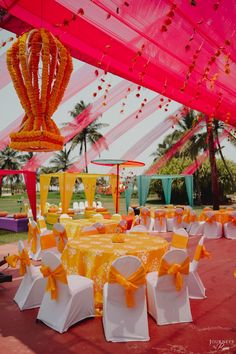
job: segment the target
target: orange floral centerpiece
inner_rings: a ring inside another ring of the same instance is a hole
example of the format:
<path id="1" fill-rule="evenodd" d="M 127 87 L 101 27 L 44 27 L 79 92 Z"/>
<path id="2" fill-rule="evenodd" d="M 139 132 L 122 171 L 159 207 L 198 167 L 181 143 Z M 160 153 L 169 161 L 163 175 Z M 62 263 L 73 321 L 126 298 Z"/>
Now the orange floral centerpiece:
<path id="1" fill-rule="evenodd" d="M 55 123 L 51 118 L 61 101 L 70 78 L 73 67 L 71 57 L 67 50 L 58 39 L 53 36 L 50 32 L 44 29 L 33 29 L 19 37 L 7 52 L 7 64 L 16 92 L 25 111 L 25 115 L 21 123 L 19 131 L 10 134 L 11 140 L 10 147 L 17 150 L 26 151 L 47 151 L 62 150 L 64 138 L 60 134 L 60 132 Z"/>

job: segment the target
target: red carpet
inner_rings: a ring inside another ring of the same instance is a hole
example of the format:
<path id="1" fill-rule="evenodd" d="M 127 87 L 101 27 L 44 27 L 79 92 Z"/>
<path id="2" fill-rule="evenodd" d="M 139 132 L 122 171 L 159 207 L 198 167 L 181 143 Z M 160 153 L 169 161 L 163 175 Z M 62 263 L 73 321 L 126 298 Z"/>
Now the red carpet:
<path id="1" fill-rule="evenodd" d="M 162 326 L 157 326 L 153 319 L 149 316 L 149 329 L 151 340 L 147 342 L 107 343 L 104 337 L 101 318 L 89 319 L 77 324 L 64 334 L 58 334 L 44 325 L 35 321 L 38 309 L 30 310 L 21 312 L 12 300 L 20 281 L 18 277 L 18 270 L 6 270 L 5 274 L 12 274 L 14 279 L 13 283 L 5 283 L 0 285 L 0 308 L 1 312 L 0 323 L 0 353 L 25 353 L 62 353 L 66 354 L 75 353 L 91 354 L 126 353 L 138 354 L 161 353 L 165 354 L 174 353 L 188 354 L 195 353 L 236 353 L 236 279 L 232 276 L 236 266 L 236 241 L 222 239 L 216 240 L 205 240 L 206 249 L 211 253 L 211 260 L 205 259 L 200 261 L 199 273 L 207 290 L 207 299 L 201 300 L 191 300 L 191 306 L 193 319 L 192 323 Z M 190 253 L 191 257 L 199 238 L 190 238 Z M 9 245 L 0 249 L 0 255 L 14 247 Z"/>

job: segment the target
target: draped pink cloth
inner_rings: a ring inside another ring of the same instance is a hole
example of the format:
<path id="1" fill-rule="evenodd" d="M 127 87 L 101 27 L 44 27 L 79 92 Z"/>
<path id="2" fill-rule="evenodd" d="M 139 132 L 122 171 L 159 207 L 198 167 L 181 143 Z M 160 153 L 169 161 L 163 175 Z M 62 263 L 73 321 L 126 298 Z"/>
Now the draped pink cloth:
<path id="1" fill-rule="evenodd" d="M 209 150 L 207 150 L 199 156 L 196 161 L 183 170 L 181 174 L 190 174 L 190 175 L 194 174 L 197 169 L 205 162 L 209 155 Z M 225 130 L 219 135 L 219 142 L 220 142 L 227 138 L 228 134 L 228 132 L 229 131 Z M 217 139 L 215 139 L 214 142 L 214 147 L 218 146 L 217 145 Z"/>
<path id="2" fill-rule="evenodd" d="M 175 155 L 177 151 L 179 151 L 190 138 L 202 128 L 204 124 L 203 120 L 199 120 L 198 124 L 190 130 L 188 131 L 173 145 L 171 149 L 166 152 L 166 154 L 159 158 L 145 173 L 147 175 L 152 175 L 156 173 L 163 166 Z"/>
<path id="3" fill-rule="evenodd" d="M 0 57 L 0 72 L 1 76 L 0 85 L 0 89 L 4 88 L 5 86 L 11 82 L 11 80 L 10 75 L 7 69 L 6 60 L 6 52 L 4 52 Z"/>
<path id="4" fill-rule="evenodd" d="M 74 57 L 113 73 L 126 79 L 165 95 L 187 106 L 236 126 L 236 102 L 234 74 L 236 70 L 236 44 L 234 40 L 235 30 L 236 6 L 234 0 L 227 0 L 227 6 L 221 1 L 206 0 L 202 1 L 196 1 L 196 6 L 191 6 L 192 2 L 184 0 L 173 1 L 161 0 L 130 0 L 126 2 L 119 0 L 79 0 L 47 0 L 47 6 L 42 8 L 42 2 L 29 0 L 0 0 L 0 5 L 8 9 L 9 13 L 37 28 L 43 26 L 59 37 L 71 51 Z M 76 15 L 76 20 L 72 21 L 73 14 Z M 69 18 L 69 24 L 65 24 Z"/>
<path id="5" fill-rule="evenodd" d="M 168 130 L 182 118 L 182 108 L 180 108 L 171 115 L 170 115 L 163 121 L 155 126 L 149 133 L 145 135 L 138 141 L 128 150 L 126 152 L 121 158 L 122 159 L 134 159 L 138 156 L 144 151 L 156 140 Z M 114 173 L 114 167 L 112 170 L 107 173 Z"/>
<path id="6" fill-rule="evenodd" d="M 122 81 L 112 88 L 109 92 L 106 102 L 106 106 L 102 106 L 103 97 L 98 98 L 95 102 L 88 107 L 80 114 L 74 118 L 72 122 L 68 124 L 60 130 L 61 135 L 65 137 L 64 143 L 66 143 L 72 139 L 72 138 L 95 120 L 103 113 L 116 103 L 120 101 L 126 93 L 127 94 L 131 93 L 137 86 L 126 81 Z M 24 168 L 28 170 L 35 170 L 45 162 L 51 157 L 53 156 L 53 152 L 42 152 L 36 154 L 25 164 Z"/>
<path id="7" fill-rule="evenodd" d="M 168 100 L 162 96 L 157 96 L 145 105 L 142 110 L 142 114 L 140 114 L 137 120 L 136 116 L 138 112 L 136 110 L 126 118 L 113 128 L 106 134 L 97 143 L 93 144 L 87 152 L 87 158 L 88 164 L 99 155 L 105 148 L 104 144 L 101 143 L 105 140 L 108 146 L 113 143 L 130 129 L 148 117 L 157 110 L 158 105 L 161 103 L 164 105 L 166 104 Z M 72 165 L 69 169 L 69 171 L 81 171 L 85 168 L 85 164 L 84 153 L 79 160 Z"/>

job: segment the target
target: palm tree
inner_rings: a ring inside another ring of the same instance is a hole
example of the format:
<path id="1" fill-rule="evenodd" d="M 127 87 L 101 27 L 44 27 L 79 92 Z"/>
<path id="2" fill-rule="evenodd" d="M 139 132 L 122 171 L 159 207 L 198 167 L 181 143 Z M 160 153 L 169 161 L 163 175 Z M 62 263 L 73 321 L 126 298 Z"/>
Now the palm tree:
<path id="1" fill-rule="evenodd" d="M 98 131 L 102 128 L 108 126 L 108 124 L 102 123 L 98 123 L 96 118 L 96 120 L 91 123 L 79 133 L 72 139 L 71 149 L 73 150 L 75 147 L 79 146 L 79 156 L 80 154 L 81 156 L 84 151 L 85 165 L 85 170 L 87 174 L 88 172 L 87 150 L 87 143 L 94 144 L 95 148 L 96 147 L 95 143 L 99 142 L 102 137 L 104 136 Z M 84 103 L 85 102 L 81 100 L 80 102 L 76 104 L 74 110 L 70 112 L 71 116 L 75 118 L 76 117 L 84 110 L 89 106 Z M 108 146 L 105 140 L 105 139 L 102 139 L 100 143 L 97 147 L 99 151 L 99 147 L 104 146 L 108 150 Z"/>
<path id="2" fill-rule="evenodd" d="M 54 157 L 50 160 L 50 164 L 55 166 L 52 166 L 55 172 L 61 171 L 65 171 L 72 165 L 73 161 L 74 158 L 72 158 L 70 157 L 72 149 L 73 148 L 69 148 L 67 151 L 66 145 L 64 148 L 54 155 Z"/>
<path id="3" fill-rule="evenodd" d="M 21 153 L 8 147 L 7 146 L 4 150 L 0 151 L 0 168 L 2 169 L 15 170 L 19 170 L 21 167 Z M 6 179 L 10 181 L 11 194 L 13 191 L 13 182 L 14 178 L 18 183 L 21 177 L 20 175 L 9 175 L 11 176 L 6 176 Z M 2 193 L 2 183 L 0 183 L 0 196 Z"/>

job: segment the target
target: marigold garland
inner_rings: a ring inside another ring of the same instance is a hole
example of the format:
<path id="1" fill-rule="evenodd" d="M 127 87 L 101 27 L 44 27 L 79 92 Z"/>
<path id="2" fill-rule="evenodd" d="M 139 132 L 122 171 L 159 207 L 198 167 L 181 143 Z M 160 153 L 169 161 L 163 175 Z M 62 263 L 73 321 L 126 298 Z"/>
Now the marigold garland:
<path id="1" fill-rule="evenodd" d="M 11 148 L 23 151 L 47 151 L 62 150 L 64 139 L 60 134 L 60 132 L 55 123 L 51 118 L 61 101 L 70 78 L 73 67 L 71 57 L 66 49 L 58 39 L 53 36 L 50 32 L 44 29 L 34 30 L 25 33 L 20 37 L 17 40 L 7 52 L 7 64 L 16 92 L 25 111 L 25 115 L 21 123 L 19 132 L 11 134 Z M 41 73 L 41 81 L 39 79 Z"/>

